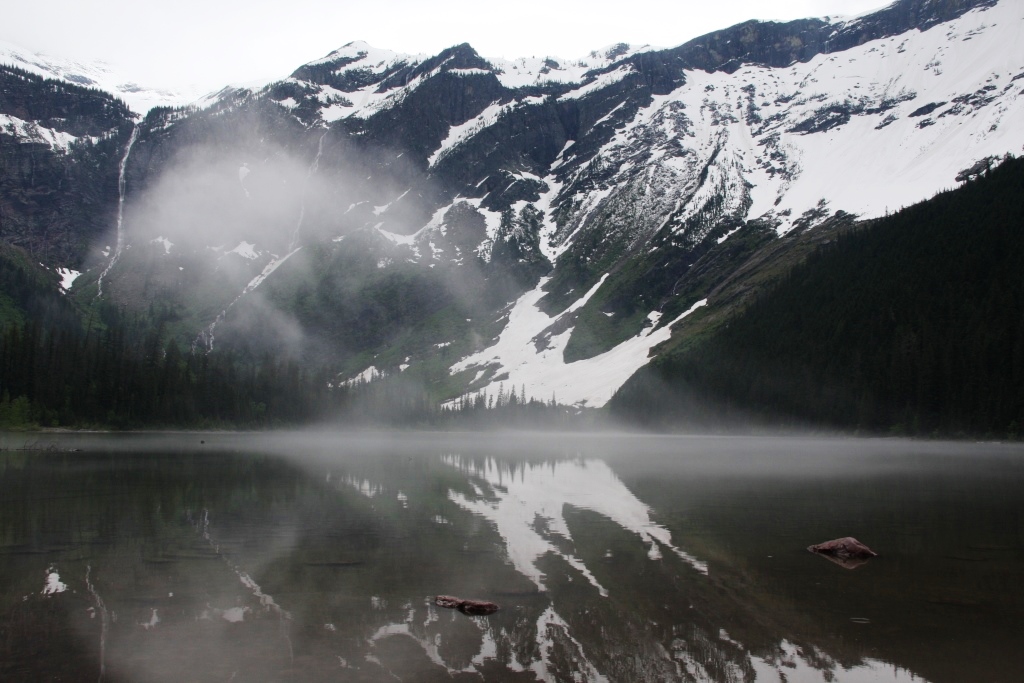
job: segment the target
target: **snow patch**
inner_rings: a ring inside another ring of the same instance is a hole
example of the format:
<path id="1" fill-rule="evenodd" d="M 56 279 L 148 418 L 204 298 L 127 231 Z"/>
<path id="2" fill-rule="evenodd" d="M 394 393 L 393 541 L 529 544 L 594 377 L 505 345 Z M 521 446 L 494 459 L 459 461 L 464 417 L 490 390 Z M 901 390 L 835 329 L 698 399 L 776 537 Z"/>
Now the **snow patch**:
<path id="1" fill-rule="evenodd" d="M 138 624 L 148 631 L 156 627 L 161 621 L 158 615 L 158 611 L 156 608 L 152 608 L 150 619 L 146 622 L 141 622 Z"/>
<path id="2" fill-rule="evenodd" d="M 59 573 L 51 566 L 46 571 L 46 583 L 41 593 L 43 596 L 50 596 L 67 591 L 67 585 L 60 580 Z"/>
<path id="3" fill-rule="evenodd" d="M 170 240 L 165 237 L 160 236 L 151 240 L 151 243 L 156 244 L 163 246 L 165 256 L 171 253 L 171 249 L 174 245 Z"/>
<path id="4" fill-rule="evenodd" d="M 351 386 L 357 384 L 363 384 L 372 382 L 382 377 L 383 375 L 378 369 L 371 365 L 360 373 L 348 379 L 344 380 L 341 384 L 344 386 Z"/>
<path id="5" fill-rule="evenodd" d="M 477 116 L 461 124 L 450 128 L 447 136 L 438 149 L 433 152 L 428 160 L 429 167 L 433 167 L 456 147 L 493 124 L 500 118 L 503 113 L 511 109 L 515 106 L 508 104 L 503 105 L 496 102 L 488 106 Z"/>
<path id="6" fill-rule="evenodd" d="M 233 249 L 227 252 L 228 254 L 233 253 L 238 255 L 248 260 L 253 260 L 259 257 L 255 244 L 244 241 L 242 241 Z"/>
<path id="7" fill-rule="evenodd" d="M 245 614 L 249 611 L 249 607 L 234 607 L 222 611 L 221 617 L 226 621 L 233 623 L 239 623 L 244 621 Z"/>
<path id="8" fill-rule="evenodd" d="M 81 274 L 81 272 L 66 268 L 58 268 L 57 271 L 61 278 L 61 289 L 66 292 L 71 289 L 73 283 Z"/>
<path id="9" fill-rule="evenodd" d="M 649 327 L 610 350 L 592 358 L 568 363 L 564 362 L 564 351 L 572 332 L 571 328 L 551 337 L 543 349 L 538 351 L 536 341 L 556 319 L 541 311 L 538 304 L 544 294 L 545 277 L 533 291 L 521 296 L 510 311 L 508 323 L 495 344 L 454 364 L 449 371 L 453 374 L 468 370 L 494 369 L 494 375 L 508 375 L 505 379 L 488 383 L 482 389 L 493 392 L 502 384 L 508 387 L 524 387 L 527 397 L 547 402 L 553 394 L 560 403 L 599 407 L 604 405 L 618 388 L 635 372 L 649 361 L 649 350 L 671 337 L 671 327 L 708 302 L 706 299 L 698 302 L 667 325 L 657 328 Z M 582 297 L 571 305 L 562 315 L 570 314 L 585 305 L 607 279 L 607 274 Z"/>
<path id="10" fill-rule="evenodd" d="M 4 133 L 18 139 L 20 143 L 35 143 L 48 145 L 55 152 L 66 153 L 70 147 L 78 138 L 67 133 L 44 127 L 34 122 L 26 121 L 10 115 L 0 114 L 0 133 Z"/>
<path id="11" fill-rule="evenodd" d="M 560 96 L 558 100 L 566 100 L 581 99 L 592 93 L 605 88 L 622 80 L 634 72 L 632 65 L 623 65 L 611 71 L 598 75 L 591 81 L 578 88 L 571 91 Z"/>

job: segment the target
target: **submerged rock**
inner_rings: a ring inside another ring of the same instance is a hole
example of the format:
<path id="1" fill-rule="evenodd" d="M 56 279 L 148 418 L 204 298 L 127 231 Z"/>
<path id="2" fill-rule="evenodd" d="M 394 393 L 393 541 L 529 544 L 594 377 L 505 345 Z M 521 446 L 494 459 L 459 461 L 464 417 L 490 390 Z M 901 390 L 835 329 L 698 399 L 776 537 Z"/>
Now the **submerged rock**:
<path id="1" fill-rule="evenodd" d="M 441 607 L 452 609 L 456 609 L 465 614 L 475 616 L 484 616 L 492 614 L 499 610 L 499 606 L 492 602 L 458 598 L 458 597 L 446 595 L 438 595 L 435 599 L 435 604 Z"/>
<path id="2" fill-rule="evenodd" d="M 821 555 L 834 562 L 848 569 L 853 569 L 863 564 L 872 557 L 876 557 L 877 553 L 853 537 L 845 537 L 809 546 L 808 551 Z"/>

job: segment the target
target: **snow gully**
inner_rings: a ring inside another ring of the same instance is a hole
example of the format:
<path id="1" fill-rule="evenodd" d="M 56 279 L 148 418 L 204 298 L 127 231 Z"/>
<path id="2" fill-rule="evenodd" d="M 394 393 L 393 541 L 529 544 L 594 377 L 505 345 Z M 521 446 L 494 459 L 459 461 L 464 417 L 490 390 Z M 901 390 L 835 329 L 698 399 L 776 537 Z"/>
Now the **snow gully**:
<path id="1" fill-rule="evenodd" d="M 97 280 L 97 297 L 102 296 L 102 290 L 103 280 L 117 262 L 123 250 L 125 241 L 124 235 L 123 216 L 126 191 L 126 170 L 129 157 L 133 146 L 138 138 L 139 127 L 136 123 L 133 128 L 123 156 L 119 165 L 118 188 L 119 193 L 118 212 L 116 228 L 116 242 L 113 254 L 109 262 Z"/>

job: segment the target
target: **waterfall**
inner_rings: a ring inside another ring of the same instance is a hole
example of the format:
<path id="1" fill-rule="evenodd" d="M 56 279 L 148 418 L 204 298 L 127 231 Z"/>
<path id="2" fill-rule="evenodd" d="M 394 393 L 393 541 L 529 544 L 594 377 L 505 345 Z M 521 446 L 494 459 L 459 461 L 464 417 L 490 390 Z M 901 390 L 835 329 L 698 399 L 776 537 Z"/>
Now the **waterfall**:
<path id="1" fill-rule="evenodd" d="M 323 149 L 323 141 L 327 134 L 327 130 L 319 137 L 317 151 L 313 161 L 307 172 L 307 182 L 303 188 L 300 207 L 300 214 L 287 250 L 289 257 L 295 250 L 295 246 L 298 241 L 304 219 L 305 211 L 305 201 L 308 190 L 308 180 L 317 172 Z"/>
<path id="2" fill-rule="evenodd" d="M 97 296 L 102 296 L 102 288 L 103 280 L 117 262 L 123 250 L 125 241 L 124 236 L 123 215 L 126 192 L 126 169 L 131 150 L 138 137 L 139 129 L 138 125 L 134 125 L 123 156 L 119 164 L 118 187 L 119 194 L 118 211 L 116 227 L 116 242 L 114 251 L 109 262 L 100 275 L 97 282 L 98 291 Z"/>
<path id="3" fill-rule="evenodd" d="M 274 256 L 261 272 L 249 282 L 240 294 L 231 301 L 225 309 L 220 312 L 212 323 L 204 330 L 198 334 L 192 345 L 193 350 L 201 345 L 208 352 L 213 351 L 214 341 L 214 332 L 217 325 L 224 320 L 228 311 L 242 298 L 257 288 L 264 281 L 280 266 L 298 251 L 301 247 L 296 246 L 300 236 L 305 214 L 305 202 L 308 189 L 308 180 L 317 172 L 322 154 L 324 140 L 329 131 L 325 131 L 319 138 L 316 154 L 307 172 L 306 183 L 303 187 L 300 204 L 300 210 L 298 219 L 292 233 L 285 255 L 280 257 Z"/>

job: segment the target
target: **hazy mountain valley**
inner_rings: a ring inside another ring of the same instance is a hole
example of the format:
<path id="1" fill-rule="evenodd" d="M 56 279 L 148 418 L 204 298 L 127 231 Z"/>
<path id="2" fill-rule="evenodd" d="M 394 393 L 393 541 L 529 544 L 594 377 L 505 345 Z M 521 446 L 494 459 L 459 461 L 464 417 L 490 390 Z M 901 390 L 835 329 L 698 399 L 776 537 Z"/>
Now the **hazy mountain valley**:
<path id="1" fill-rule="evenodd" d="M 1024 661 L 1024 446 L 1024 4 L 1018 0 L 903 0 L 857 17 L 742 23 L 667 49 L 618 43 L 578 58 L 487 59 L 467 43 L 416 56 L 353 41 L 275 81 L 223 88 L 200 98 L 136 85 L 103 68 L 0 44 L 0 679 L 7 681 L 436 681 L 816 683 L 1018 681 Z M 280 16 L 327 16 L 328 5 L 293 4 Z M 273 37 L 247 35 L 269 51 Z"/>
<path id="2" fill-rule="evenodd" d="M 704 429 L 736 425 L 836 428 L 867 432 L 1015 437 L 1024 418 L 1024 296 L 1021 283 L 1022 165 L 1010 158 L 1024 150 L 1024 8 L 1009 0 L 904 0 L 858 19 L 739 24 L 666 50 L 620 44 L 572 62 L 552 59 L 488 60 L 463 44 L 434 55 L 405 55 L 354 42 L 261 88 L 226 88 L 191 105 L 134 111 L 113 95 L 8 53 L 0 62 L 0 174 L 2 418 L 9 425 L 254 426 L 343 419 L 430 425 L 504 408 L 507 418 L 564 423 L 605 407 L 625 424 Z M 902 210 L 948 190 L 928 206 Z"/>

